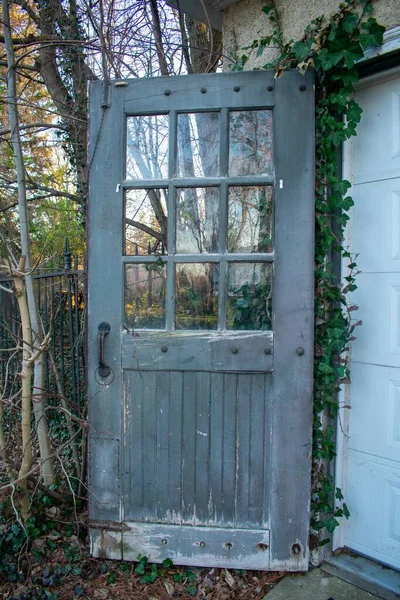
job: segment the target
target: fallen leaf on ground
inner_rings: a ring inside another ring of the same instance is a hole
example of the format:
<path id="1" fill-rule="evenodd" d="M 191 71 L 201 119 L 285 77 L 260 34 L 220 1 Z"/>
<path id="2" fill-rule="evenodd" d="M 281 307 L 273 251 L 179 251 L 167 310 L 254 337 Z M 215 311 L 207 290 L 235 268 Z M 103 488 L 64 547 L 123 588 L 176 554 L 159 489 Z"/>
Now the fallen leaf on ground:
<path id="1" fill-rule="evenodd" d="M 226 568 L 225 573 L 225 580 L 231 588 L 233 588 L 235 584 L 235 580 L 228 570 Z"/>

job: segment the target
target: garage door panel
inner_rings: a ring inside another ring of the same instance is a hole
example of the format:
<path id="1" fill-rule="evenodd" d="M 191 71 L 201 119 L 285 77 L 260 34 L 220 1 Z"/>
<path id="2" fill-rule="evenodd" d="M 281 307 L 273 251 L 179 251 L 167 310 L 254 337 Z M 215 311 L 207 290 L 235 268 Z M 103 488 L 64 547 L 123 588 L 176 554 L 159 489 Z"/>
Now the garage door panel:
<path id="1" fill-rule="evenodd" d="M 384 459 L 397 460 L 400 448 L 400 374 L 397 369 L 354 363 L 352 369 L 352 384 L 353 390 L 351 400 L 351 414 L 348 445 L 350 450 L 371 454 Z"/>
<path id="2" fill-rule="evenodd" d="M 354 142 L 355 156 L 354 164 L 355 168 L 355 183 L 385 179 L 392 177 L 398 177 L 398 171 L 400 167 L 400 81 L 398 77 L 376 86 L 367 88 L 357 93 L 357 101 L 363 109 L 362 119 Z"/>
<path id="3" fill-rule="evenodd" d="M 346 545 L 359 552 L 396 568 L 400 568 L 400 469 L 397 463 L 378 459 L 350 449 L 348 463 L 348 478 L 347 501 L 352 515 L 346 524 Z"/>
<path id="4" fill-rule="evenodd" d="M 361 273 L 357 279 L 357 289 L 352 296 L 352 301 L 360 307 L 356 317 L 362 319 L 362 326 L 356 328 L 355 333 L 357 338 L 353 344 L 351 352 L 352 361 L 396 367 L 400 367 L 400 273 Z"/>
<path id="5" fill-rule="evenodd" d="M 362 119 L 352 144 L 352 194 L 355 202 L 349 235 L 351 251 L 358 254 L 357 263 L 361 272 L 357 277 L 357 288 L 352 294 L 352 301 L 360 307 L 355 316 L 364 323 L 355 330 L 356 339 L 351 346 L 351 374 L 348 448 L 346 498 L 351 514 L 345 526 L 344 539 L 346 546 L 369 557 L 396 568 L 400 568 L 400 79 L 398 75 L 384 81 L 373 83 L 356 93 L 355 99 L 363 109 Z"/>
<path id="6" fill-rule="evenodd" d="M 400 272 L 400 177 L 379 182 L 361 184 L 354 187 L 353 194 L 355 205 L 353 211 L 353 250 L 358 254 L 357 261 L 358 266 L 362 273 L 375 272 Z"/>

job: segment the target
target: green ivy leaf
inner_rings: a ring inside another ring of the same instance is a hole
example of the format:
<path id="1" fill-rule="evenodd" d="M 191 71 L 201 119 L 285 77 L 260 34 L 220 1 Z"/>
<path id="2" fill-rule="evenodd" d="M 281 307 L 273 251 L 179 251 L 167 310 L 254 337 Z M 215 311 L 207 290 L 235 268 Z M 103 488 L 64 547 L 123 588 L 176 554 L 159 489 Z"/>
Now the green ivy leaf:
<path id="1" fill-rule="evenodd" d="M 367 31 L 359 36 L 360 44 L 364 50 L 374 47 L 380 46 L 383 41 L 383 36 L 385 29 L 382 25 L 378 24 L 375 19 L 371 18 L 365 25 L 364 23 L 364 28 Z"/>
<path id="2" fill-rule="evenodd" d="M 341 24 L 341 28 L 347 33 L 353 33 L 353 32 L 357 26 L 359 17 L 356 13 L 349 13 L 342 19 Z"/>
<path id="3" fill-rule="evenodd" d="M 114 584 L 116 581 L 116 573 L 113 571 L 111 571 L 108 576 L 106 581 L 108 585 L 109 584 Z"/>
<path id="4" fill-rule="evenodd" d="M 316 55 L 315 59 L 315 63 L 317 68 L 319 67 L 326 71 L 332 68 L 339 61 L 341 57 L 338 57 L 329 52 L 327 48 L 323 48 L 320 53 Z"/>
<path id="5" fill-rule="evenodd" d="M 340 488 L 337 487 L 336 489 L 335 498 L 339 500 L 343 500 L 344 498 L 344 497 Z"/>
<path id="6" fill-rule="evenodd" d="M 166 559 L 162 562 L 162 567 L 165 568 L 169 568 L 173 566 L 173 562 L 170 558 Z"/>
<path id="7" fill-rule="evenodd" d="M 265 6 L 262 8 L 262 12 L 263 12 L 267 15 L 269 15 L 274 9 L 275 8 L 271 5 L 269 6 Z"/>
<path id="8" fill-rule="evenodd" d="M 355 123 L 359 123 L 361 119 L 361 116 L 363 111 L 361 107 L 352 99 L 349 102 L 346 116 L 348 121 L 351 121 Z"/>
<path id="9" fill-rule="evenodd" d="M 196 575 L 193 571 L 189 569 L 186 574 L 186 577 L 188 582 L 192 582 L 196 579 Z"/>
<path id="10" fill-rule="evenodd" d="M 363 57 L 364 53 L 359 43 L 350 45 L 350 47 L 342 50 L 344 63 L 349 70 L 354 66 L 357 61 Z"/>
<path id="11" fill-rule="evenodd" d="M 197 593 L 197 586 L 193 584 L 190 584 L 187 586 L 187 590 L 190 596 L 195 596 Z"/>
<path id="12" fill-rule="evenodd" d="M 318 371 L 324 374 L 331 374 L 334 372 L 332 367 L 329 365 L 325 363 L 320 363 L 318 366 Z"/>
<path id="13" fill-rule="evenodd" d="M 308 40 L 306 43 L 299 41 L 294 44 L 292 48 L 292 51 L 294 55 L 297 59 L 303 59 L 309 56 L 311 52 L 311 46 L 314 40 Z"/>

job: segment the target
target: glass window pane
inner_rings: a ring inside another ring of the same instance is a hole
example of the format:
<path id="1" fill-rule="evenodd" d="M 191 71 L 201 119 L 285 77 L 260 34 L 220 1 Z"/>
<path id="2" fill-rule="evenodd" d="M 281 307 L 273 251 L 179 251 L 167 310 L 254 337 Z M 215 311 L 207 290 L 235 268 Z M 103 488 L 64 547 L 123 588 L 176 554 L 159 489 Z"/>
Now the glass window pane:
<path id="1" fill-rule="evenodd" d="M 201 263 L 193 264 L 180 264 L 176 265 L 176 310 L 175 323 L 176 329 L 195 330 L 215 330 L 218 326 L 218 302 L 219 264 Z"/>
<path id="2" fill-rule="evenodd" d="M 228 265 L 227 300 L 227 329 L 234 330 L 272 330 L 272 265 L 265 263 L 232 263 Z"/>
<path id="3" fill-rule="evenodd" d="M 166 270 L 166 264 L 160 260 L 154 263 L 138 264 L 125 265 L 125 326 L 136 329 L 165 329 L 166 325 L 165 312 Z"/>
<path id="4" fill-rule="evenodd" d="M 183 188 L 177 189 L 176 253 L 208 253 L 217 252 L 218 248 L 218 240 L 219 220 L 218 216 L 219 206 L 219 188 L 212 187 L 208 188 Z"/>
<path id="5" fill-rule="evenodd" d="M 163 254 L 167 249 L 167 189 L 141 189 L 135 190 L 131 189 L 126 191 L 125 200 L 125 255 L 132 255 Z"/>
<path id="6" fill-rule="evenodd" d="M 177 124 L 177 177 L 201 177 L 218 176 L 219 172 L 219 113 L 215 112 L 202 112 L 204 113 L 179 114 Z"/>
<path id="7" fill-rule="evenodd" d="M 168 115 L 150 115 L 148 116 L 133 116 L 127 118 L 127 142 L 126 165 L 126 179 L 160 179 L 168 177 Z"/>
<path id="8" fill-rule="evenodd" d="M 229 176 L 255 175 L 273 175 L 272 148 L 272 111 L 268 110 L 253 110 L 251 111 L 233 111 L 230 113 L 229 128 Z"/>
<path id="9" fill-rule="evenodd" d="M 229 205 L 228 224 L 228 252 L 272 252 L 272 186 L 233 186 L 229 187 L 228 198 Z"/>

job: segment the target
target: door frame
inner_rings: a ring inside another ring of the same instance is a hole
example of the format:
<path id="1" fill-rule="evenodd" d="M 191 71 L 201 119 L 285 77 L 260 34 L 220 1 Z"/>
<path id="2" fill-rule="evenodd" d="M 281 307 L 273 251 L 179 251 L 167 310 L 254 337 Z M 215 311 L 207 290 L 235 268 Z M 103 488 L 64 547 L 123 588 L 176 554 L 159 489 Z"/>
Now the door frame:
<path id="1" fill-rule="evenodd" d="M 389 54 L 400 50 L 400 25 L 385 31 L 384 36 L 384 41 L 381 47 L 367 51 L 365 56 L 360 62 L 367 74 L 354 86 L 355 92 L 367 88 L 374 84 L 390 80 L 400 75 L 400 66 L 387 68 L 386 61 Z M 345 409 L 339 413 L 336 423 L 336 456 L 334 468 L 335 487 L 339 487 L 346 499 L 349 431 L 350 419 L 350 409 Z M 341 162 L 342 178 L 352 183 L 353 179 L 354 147 L 353 138 L 343 144 Z M 345 521 L 341 518 L 340 525 L 333 531 L 331 549 L 332 553 L 345 547 Z M 347 224 L 344 241 L 344 246 L 349 247 L 351 252 L 353 247 L 353 209 L 351 208 L 348 213 L 350 218 Z M 351 384 L 344 384 L 338 395 L 338 404 L 344 406 L 351 406 Z M 347 266 L 347 260 L 342 259 L 340 263 L 341 279 L 344 283 L 343 274 Z M 374 74 L 368 74 L 368 63 L 370 59 L 374 61 Z M 351 348 L 348 355 L 351 370 Z M 350 188 L 349 193 L 351 197 L 353 189 Z M 380 65 L 382 70 L 375 71 Z"/>

